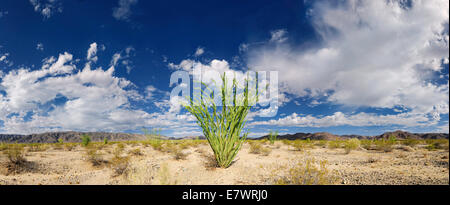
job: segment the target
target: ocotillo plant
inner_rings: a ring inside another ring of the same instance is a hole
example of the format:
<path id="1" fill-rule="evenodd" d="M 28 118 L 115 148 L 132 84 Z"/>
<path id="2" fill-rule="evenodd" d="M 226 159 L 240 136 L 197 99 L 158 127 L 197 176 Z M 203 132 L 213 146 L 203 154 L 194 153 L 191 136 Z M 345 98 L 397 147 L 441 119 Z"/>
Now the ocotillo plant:
<path id="1" fill-rule="evenodd" d="M 227 80 L 225 74 L 221 76 L 222 81 L 222 85 L 220 90 L 222 95 L 222 109 L 220 113 L 217 106 L 213 100 L 214 96 L 214 93 L 208 93 L 204 90 L 200 88 L 200 92 L 201 96 L 195 96 L 189 100 L 189 104 L 184 104 L 184 106 L 190 113 L 196 117 L 197 123 L 202 129 L 204 134 L 214 153 L 216 161 L 218 166 L 225 168 L 230 166 L 247 137 L 248 133 L 244 133 L 241 137 L 241 132 L 246 122 L 246 117 L 251 107 L 251 103 L 249 103 L 249 98 L 255 97 L 255 96 L 249 96 L 249 79 L 246 79 L 243 95 L 237 95 L 238 86 L 234 77 L 231 89 L 227 89 Z M 256 100 L 258 100 L 258 92 L 256 88 Z M 228 103 L 230 99 L 233 103 Z M 255 80 L 257 83 L 257 74 Z"/>
<path id="2" fill-rule="evenodd" d="M 275 131 L 274 133 L 271 131 L 270 130 L 268 137 L 269 140 L 272 145 L 274 144 L 276 140 L 278 135 L 278 131 Z"/>

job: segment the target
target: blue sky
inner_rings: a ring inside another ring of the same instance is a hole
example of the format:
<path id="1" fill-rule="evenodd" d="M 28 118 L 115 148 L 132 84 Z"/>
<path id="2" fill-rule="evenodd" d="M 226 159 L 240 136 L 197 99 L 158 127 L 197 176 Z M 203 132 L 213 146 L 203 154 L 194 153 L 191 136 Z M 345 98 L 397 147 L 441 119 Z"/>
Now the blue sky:
<path id="1" fill-rule="evenodd" d="M 170 74 L 177 70 L 189 70 L 199 65 L 212 70 L 256 71 L 269 70 L 279 71 L 279 104 L 277 116 L 265 118 L 250 114 L 247 128 L 253 137 L 263 135 L 270 130 L 277 130 L 281 133 L 310 132 L 329 132 L 337 134 L 375 135 L 398 129 L 414 132 L 448 132 L 449 120 L 449 30 L 448 1 L 442 1 L 327 1 L 173 1 L 111 0 L 107 1 L 19 0 L 0 2 L 0 133 L 29 133 L 70 130 L 85 131 L 138 132 L 143 128 L 162 128 L 164 134 L 170 136 L 186 136 L 202 134 L 193 118 L 173 99 L 168 98 Z"/>

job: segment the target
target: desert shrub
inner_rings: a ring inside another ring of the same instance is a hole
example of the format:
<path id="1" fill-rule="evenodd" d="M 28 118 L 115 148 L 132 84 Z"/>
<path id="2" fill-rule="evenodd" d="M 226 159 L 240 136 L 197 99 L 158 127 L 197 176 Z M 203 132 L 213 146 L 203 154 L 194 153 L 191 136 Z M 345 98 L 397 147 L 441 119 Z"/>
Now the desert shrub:
<path id="1" fill-rule="evenodd" d="M 325 148 L 326 147 L 328 142 L 325 140 L 319 140 L 315 141 L 314 145 L 320 147 Z"/>
<path id="2" fill-rule="evenodd" d="M 270 148 L 266 147 L 262 147 L 261 151 L 261 155 L 266 156 L 268 156 L 270 154 L 272 150 Z"/>
<path id="3" fill-rule="evenodd" d="M 302 151 L 307 147 L 305 142 L 304 142 L 301 140 L 295 140 L 291 142 L 291 146 L 293 147 L 295 151 Z"/>
<path id="4" fill-rule="evenodd" d="M 261 142 L 254 141 L 250 143 L 250 148 L 249 152 L 253 154 L 260 154 L 264 156 L 268 156 L 270 154 L 271 150 L 270 148 L 266 147 L 265 148 Z"/>
<path id="5" fill-rule="evenodd" d="M 99 151 L 97 147 L 93 146 L 88 146 L 86 149 L 85 153 L 87 160 L 88 161 L 94 166 L 99 166 L 105 163 L 106 162 L 103 158 L 103 156 L 101 152 Z"/>
<path id="6" fill-rule="evenodd" d="M 364 139 L 362 140 L 361 141 L 360 139 L 361 147 L 368 150 L 372 149 L 373 141 L 374 140 Z"/>
<path id="7" fill-rule="evenodd" d="M 393 146 L 396 142 L 396 141 L 392 139 L 384 140 L 386 139 L 382 139 L 378 140 L 375 140 L 374 142 L 376 151 L 377 150 L 387 152 L 391 152 L 393 150 Z"/>
<path id="8" fill-rule="evenodd" d="M 327 169 L 327 161 L 325 160 L 317 162 L 314 158 L 308 158 L 303 162 L 299 162 L 293 167 L 288 170 L 287 175 L 276 180 L 276 184 L 283 185 L 320 185 L 335 184 L 337 181 L 332 172 Z"/>
<path id="9" fill-rule="evenodd" d="M 32 171 L 39 167 L 37 165 L 35 162 L 29 161 L 26 160 L 25 155 L 24 145 L 18 144 L 10 144 L 3 150 L 3 154 L 6 155 L 7 160 L 4 165 L 6 169 L 4 174 L 6 174 L 6 175 Z"/>
<path id="10" fill-rule="evenodd" d="M 82 139 L 82 145 L 86 147 L 87 146 L 88 146 L 91 141 L 91 140 L 90 136 L 86 135 L 83 135 L 81 139 Z"/>
<path id="11" fill-rule="evenodd" d="M 361 144 L 359 140 L 355 138 L 347 140 L 344 144 L 345 153 L 348 154 L 353 150 L 357 149 L 360 145 Z"/>
<path id="12" fill-rule="evenodd" d="M 402 144 L 407 146 L 414 147 L 419 144 L 420 144 L 421 140 L 411 139 L 404 139 L 406 140 L 402 140 L 401 143 Z"/>
<path id="13" fill-rule="evenodd" d="M 129 151 L 129 154 L 136 156 L 142 156 L 143 155 L 142 151 L 138 148 L 134 149 L 133 149 Z"/>
<path id="14" fill-rule="evenodd" d="M 130 157 L 126 156 L 115 155 L 110 161 L 109 165 L 112 170 L 113 170 L 114 174 L 114 176 L 118 176 L 124 174 L 127 170 L 129 166 L 129 158 Z"/>
<path id="15" fill-rule="evenodd" d="M 9 146 L 5 143 L 0 143 L 0 151 L 3 151 L 7 149 L 8 147 Z"/>
<path id="16" fill-rule="evenodd" d="M 202 128 L 204 136 L 206 137 L 214 153 L 217 162 L 220 167 L 226 168 L 230 166 L 248 135 L 248 133 L 241 134 L 245 124 L 247 114 L 252 106 L 249 100 L 252 101 L 254 96 L 249 96 L 249 91 L 248 80 L 241 96 L 235 91 L 239 89 L 236 79 L 234 79 L 231 88 L 228 85 L 225 73 L 221 76 L 222 80 L 221 92 L 222 104 L 221 113 L 218 109 L 211 95 L 210 90 L 206 90 L 200 89 L 201 96 L 195 96 L 191 98 L 189 103 L 184 104 L 184 106 L 197 120 L 198 125 Z M 256 102 L 258 99 L 258 94 L 256 91 Z"/>
<path id="17" fill-rule="evenodd" d="M 24 156 L 25 155 L 24 150 L 22 146 L 16 145 L 12 144 L 14 145 L 10 145 L 3 151 L 7 158 L 10 164 L 19 165 L 20 165 L 26 162 L 26 160 Z"/>
<path id="18" fill-rule="evenodd" d="M 261 153 L 261 149 L 262 147 L 261 143 L 253 141 L 249 141 L 249 143 L 250 147 L 249 152 L 253 154 L 259 154 Z"/>
<path id="19" fill-rule="evenodd" d="M 449 148 L 449 140 L 443 139 L 438 139 L 434 140 L 426 140 L 427 146 L 425 148 L 431 151 L 432 150 L 436 150 L 441 149 L 448 150 Z"/>
<path id="20" fill-rule="evenodd" d="M 328 148 L 333 149 L 340 148 L 342 147 L 341 142 L 342 141 L 336 140 L 332 140 L 334 141 L 330 141 L 328 144 Z"/>
<path id="21" fill-rule="evenodd" d="M 105 137 L 103 140 L 103 144 L 106 145 L 108 144 L 108 139 Z"/>
<path id="22" fill-rule="evenodd" d="M 182 148 L 177 144 L 173 142 L 168 142 L 164 148 L 164 152 L 165 151 L 169 153 L 173 154 L 174 159 L 178 160 L 182 160 L 186 159 L 187 155 L 187 154 L 184 153 Z"/>
<path id="23" fill-rule="evenodd" d="M 283 138 L 282 143 L 289 146 L 290 144 L 291 146 L 292 141 L 285 139 L 284 140 Z"/>
<path id="24" fill-rule="evenodd" d="M 39 152 L 46 151 L 49 147 L 48 145 L 44 144 L 31 144 L 29 145 L 28 146 L 28 151 L 31 152 Z"/>
<path id="25" fill-rule="evenodd" d="M 71 151 L 78 145 L 74 143 L 67 143 L 65 144 L 64 145 L 64 149 L 67 151 Z"/>

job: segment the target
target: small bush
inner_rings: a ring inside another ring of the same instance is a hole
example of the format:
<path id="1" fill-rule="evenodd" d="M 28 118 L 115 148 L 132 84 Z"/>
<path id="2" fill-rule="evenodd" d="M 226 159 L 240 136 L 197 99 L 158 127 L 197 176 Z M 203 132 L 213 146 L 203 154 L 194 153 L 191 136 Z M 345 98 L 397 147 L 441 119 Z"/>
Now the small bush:
<path id="1" fill-rule="evenodd" d="M 40 152 L 48 150 L 49 146 L 45 144 L 30 144 L 28 148 L 28 151 L 31 152 Z"/>
<path id="2" fill-rule="evenodd" d="M 82 138 L 82 145 L 86 147 L 87 146 L 88 146 L 91 141 L 91 140 L 90 136 L 86 135 L 83 135 Z"/>
<path id="3" fill-rule="evenodd" d="M 336 179 L 333 175 L 327 168 L 327 161 L 325 160 L 317 162 L 313 159 L 307 159 L 303 162 L 299 162 L 293 167 L 288 170 L 287 175 L 276 180 L 276 184 L 283 185 L 323 185 L 334 184 L 336 183 Z"/>
<path id="4" fill-rule="evenodd" d="M 114 176 L 118 176 L 123 174 L 126 173 L 127 170 L 129 166 L 129 158 L 130 157 L 126 156 L 115 155 L 110 161 L 110 167 L 113 171 L 114 172 Z"/>
<path id="5" fill-rule="evenodd" d="M 303 151 L 307 146 L 307 144 L 301 140 L 295 140 L 291 142 L 291 146 L 293 147 L 295 151 Z"/>
<path id="6" fill-rule="evenodd" d="M 103 144 L 106 145 L 108 144 L 108 139 L 105 137 L 103 141 Z"/>
<path id="7" fill-rule="evenodd" d="M 344 145 L 345 153 L 348 154 L 352 151 L 350 150 L 354 150 L 358 148 L 359 148 L 360 144 L 361 144 L 359 140 L 355 138 L 351 139 L 350 139 L 346 141 Z"/>
<path id="8" fill-rule="evenodd" d="M 24 156 L 24 150 L 22 146 L 16 145 L 10 145 L 5 151 L 4 149 L 4 153 L 7 157 L 9 161 L 9 163 L 16 165 L 20 165 L 26 162 L 26 160 Z"/>
<path id="9" fill-rule="evenodd" d="M 375 146 L 375 149 L 381 151 L 387 152 L 391 152 L 393 150 L 393 146 L 396 142 L 397 141 L 390 139 L 391 140 L 380 139 L 382 140 L 377 140 L 374 142 Z"/>
<path id="10" fill-rule="evenodd" d="M 401 143 L 402 144 L 407 146 L 414 147 L 422 142 L 420 141 L 422 140 L 410 139 L 405 139 L 407 140 L 402 140 Z"/>
<path id="11" fill-rule="evenodd" d="M 65 144 L 64 145 L 64 149 L 67 151 L 72 151 L 77 145 L 73 143 L 67 143 Z"/>
<path id="12" fill-rule="evenodd" d="M 270 154 L 271 150 L 270 148 L 265 147 L 259 142 L 251 142 L 250 144 L 250 148 L 249 152 L 253 154 L 260 154 L 264 156 L 268 156 Z"/>
<path id="13" fill-rule="evenodd" d="M 427 145 L 428 144 L 425 148 L 431 151 L 434 150 L 442 149 L 445 150 L 449 150 L 449 140 L 443 139 L 439 139 L 435 140 L 426 140 Z"/>
<path id="14" fill-rule="evenodd" d="M 88 161 L 94 166 L 99 166 L 105 163 L 106 162 L 103 158 L 103 156 L 99 151 L 97 147 L 93 146 L 89 146 L 86 150 L 86 154 L 85 152 Z"/>
<path id="15" fill-rule="evenodd" d="M 333 149 L 340 148 L 342 147 L 341 142 L 342 141 L 336 140 L 332 141 L 331 140 L 328 144 L 328 148 Z"/>
<path id="16" fill-rule="evenodd" d="M 249 141 L 250 149 L 249 148 L 249 153 L 255 154 L 259 154 L 261 153 L 261 149 L 262 147 L 261 143 L 253 141 Z"/>
<path id="17" fill-rule="evenodd" d="M 169 142 L 171 143 L 167 143 L 165 147 L 164 146 L 164 151 L 169 152 L 167 153 L 172 153 L 174 157 L 174 159 L 178 160 L 182 160 L 186 159 L 187 155 L 183 152 L 182 148 L 180 148 L 180 146 L 173 142 Z"/>
<path id="18" fill-rule="evenodd" d="M 142 151 L 138 148 L 132 150 L 131 151 L 130 149 L 129 154 L 136 156 L 142 156 L 143 155 Z"/>

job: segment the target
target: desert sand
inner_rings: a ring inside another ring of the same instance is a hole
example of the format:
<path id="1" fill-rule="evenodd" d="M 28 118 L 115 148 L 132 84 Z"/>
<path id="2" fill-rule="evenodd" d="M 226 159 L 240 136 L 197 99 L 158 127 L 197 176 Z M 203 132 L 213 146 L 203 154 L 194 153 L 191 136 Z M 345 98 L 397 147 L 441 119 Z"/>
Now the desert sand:
<path id="1" fill-rule="evenodd" d="M 78 145 L 70 151 L 52 147 L 44 151 L 34 151 L 25 149 L 25 157 L 27 161 L 27 169 L 16 173 L 9 172 L 5 166 L 7 160 L 6 156 L 1 156 L 0 185 L 20 184 L 35 185 L 43 185 L 94 184 L 98 185 L 119 184 L 184 184 L 188 185 L 219 184 L 259 184 L 263 185 L 279 183 L 278 179 L 288 176 L 290 168 L 307 159 L 314 159 L 318 162 L 324 162 L 328 171 L 327 177 L 334 178 L 332 184 L 361 184 L 365 185 L 380 184 L 404 184 L 408 185 L 417 184 L 449 184 L 449 150 L 427 150 L 418 146 L 411 149 L 395 149 L 390 152 L 381 152 L 359 148 L 347 154 L 340 148 L 332 149 L 319 146 L 307 148 L 301 151 L 296 151 L 290 146 L 277 141 L 273 146 L 266 142 L 263 146 L 271 150 L 268 155 L 250 153 L 250 146 L 247 142 L 239 152 L 234 163 L 229 168 L 219 168 L 214 166 L 211 148 L 205 143 L 182 149 L 185 159 L 176 159 L 173 154 L 157 150 L 139 143 L 133 144 L 126 144 L 122 155 L 129 156 L 129 164 L 123 174 L 116 174 L 108 164 L 113 156 L 113 151 L 118 144 L 104 146 L 99 150 L 105 163 L 95 166 L 87 160 L 85 147 Z M 132 150 L 140 150 L 140 154 L 131 154 Z"/>

